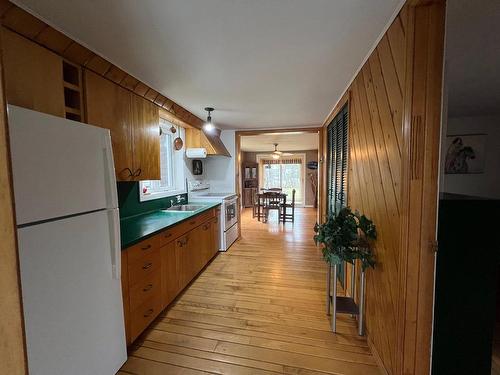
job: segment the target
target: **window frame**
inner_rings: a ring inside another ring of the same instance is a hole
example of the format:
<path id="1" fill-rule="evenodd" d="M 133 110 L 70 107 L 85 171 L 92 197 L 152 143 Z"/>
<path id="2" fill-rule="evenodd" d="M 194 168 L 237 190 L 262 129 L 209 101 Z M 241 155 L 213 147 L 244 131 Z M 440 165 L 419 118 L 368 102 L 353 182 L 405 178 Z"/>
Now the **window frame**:
<path id="1" fill-rule="evenodd" d="M 302 164 L 300 176 L 302 188 L 303 192 L 302 201 L 297 203 L 296 206 L 301 207 L 305 206 L 306 184 L 306 165 L 307 161 L 305 153 L 298 153 L 292 151 L 294 156 L 282 156 L 281 159 L 294 158 L 299 158 L 302 160 Z M 264 177 L 265 171 L 263 170 L 264 166 L 261 162 L 262 159 L 271 159 L 273 154 L 265 153 L 259 154 L 256 155 L 256 162 L 258 163 L 259 173 L 259 187 L 263 187 L 264 183 Z M 280 188 L 283 184 L 282 177 L 283 172 L 282 169 L 282 165 L 280 162 Z"/>
<path id="2" fill-rule="evenodd" d="M 184 161 L 184 148 L 177 150 L 173 147 L 173 141 L 176 136 L 179 136 L 185 143 L 185 130 L 181 127 L 177 127 L 177 133 L 173 134 L 171 133 L 170 129 L 173 125 L 168 121 L 160 117 L 160 124 L 159 126 L 164 135 L 169 135 L 171 144 L 170 155 L 171 170 L 172 184 L 170 188 L 164 189 L 159 189 L 157 188 L 146 194 L 143 193 L 143 188 L 145 184 L 151 185 L 151 181 L 162 181 L 160 180 L 151 180 L 139 181 L 139 201 L 143 202 L 187 193 L 184 181 L 185 180 Z M 162 160 L 160 155 L 160 169 L 162 169 L 163 160 Z"/>

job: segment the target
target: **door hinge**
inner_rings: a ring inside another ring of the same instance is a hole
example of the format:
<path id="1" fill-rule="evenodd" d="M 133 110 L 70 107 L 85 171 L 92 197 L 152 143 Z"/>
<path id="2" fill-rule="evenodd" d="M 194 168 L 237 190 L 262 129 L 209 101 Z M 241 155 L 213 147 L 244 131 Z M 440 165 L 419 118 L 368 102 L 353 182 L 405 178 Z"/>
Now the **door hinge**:
<path id="1" fill-rule="evenodd" d="M 430 245 L 429 243 L 432 252 L 435 253 L 439 252 L 438 251 L 438 241 L 436 240 L 430 241 Z"/>

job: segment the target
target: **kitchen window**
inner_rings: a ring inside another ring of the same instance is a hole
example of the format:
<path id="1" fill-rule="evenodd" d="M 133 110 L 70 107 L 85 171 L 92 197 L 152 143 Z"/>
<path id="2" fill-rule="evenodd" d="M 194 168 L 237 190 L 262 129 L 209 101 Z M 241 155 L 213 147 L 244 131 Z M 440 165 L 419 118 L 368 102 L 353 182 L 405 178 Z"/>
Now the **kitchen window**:
<path id="1" fill-rule="evenodd" d="M 175 150 L 174 145 L 174 138 L 181 137 L 184 142 L 185 134 L 184 129 L 180 126 L 175 134 L 170 130 L 173 125 L 164 119 L 160 119 L 160 158 L 161 180 L 150 180 L 140 181 L 140 201 L 146 201 L 186 193 L 184 182 L 184 162 L 183 157 L 184 149 L 179 150 Z"/>

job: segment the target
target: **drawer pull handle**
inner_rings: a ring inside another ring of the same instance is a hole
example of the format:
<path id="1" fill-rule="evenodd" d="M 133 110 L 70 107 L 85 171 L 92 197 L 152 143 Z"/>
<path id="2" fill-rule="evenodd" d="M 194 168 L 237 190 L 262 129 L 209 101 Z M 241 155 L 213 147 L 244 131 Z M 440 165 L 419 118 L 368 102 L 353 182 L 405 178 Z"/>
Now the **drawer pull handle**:
<path id="1" fill-rule="evenodd" d="M 183 247 L 184 244 L 183 241 L 179 240 L 178 239 L 177 243 L 179 247 Z"/>
<path id="2" fill-rule="evenodd" d="M 194 221 L 190 221 L 189 224 L 192 225 L 196 224 L 196 220 L 192 220 Z"/>
<path id="3" fill-rule="evenodd" d="M 151 245 L 150 244 L 144 247 L 141 247 L 141 250 L 147 250 L 151 248 Z"/>
<path id="4" fill-rule="evenodd" d="M 209 225 L 204 225 L 203 227 L 203 231 L 204 229 L 205 231 L 209 229 Z"/>
<path id="5" fill-rule="evenodd" d="M 154 309 L 150 309 L 146 311 L 144 315 L 145 318 L 149 317 L 150 316 L 151 316 L 154 311 Z"/>
<path id="6" fill-rule="evenodd" d="M 153 285 L 154 284 L 148 284 L 147 286 L 143 288 L 143 292 L 146 292 L 152 289 Z"/>
<path id="7" fill-rule="evenodd" d="M 144 270 L 151 268 L 150 267 L 154 264 L 150 262 L 146 264 L 142 267 Z"/>
<path id="8" fill-rule="evenodd" d="M 166 235 L 165 233 L 165 238 L 168 238 L 172 236 L 172 233 L 167 233 Z"/>

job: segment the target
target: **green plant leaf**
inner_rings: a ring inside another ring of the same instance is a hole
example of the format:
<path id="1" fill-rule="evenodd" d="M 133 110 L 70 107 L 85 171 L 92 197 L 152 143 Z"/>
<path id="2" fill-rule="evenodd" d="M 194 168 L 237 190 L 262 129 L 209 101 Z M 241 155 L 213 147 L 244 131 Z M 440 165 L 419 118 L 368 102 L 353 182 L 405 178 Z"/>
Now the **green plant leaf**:
<path id="1" fill-rule="evenodd" d="M 314 230 L 316 234 L 313 236 L 316 245 L 321 244 L 323 245 L 322 251 L 324 260 L 331 264 L 340 264 L 345 261 L 353 264 L 358 258 L 364 270 L 371 266 L 373 269 L 376 263 L 372 242 L 376 240 L 377 236 L 376 228 L 372 221 L 357 211 L 353 212 L 348 206 L 340 210 L 336 216 L 330 214 L 323 225 L 316 223 Z"/>

